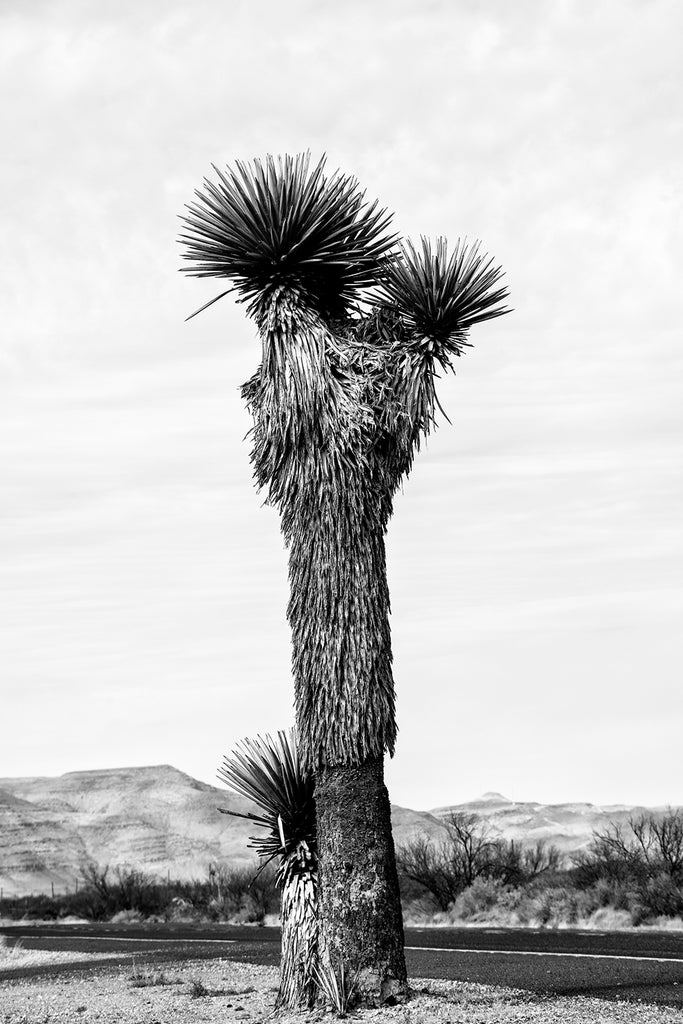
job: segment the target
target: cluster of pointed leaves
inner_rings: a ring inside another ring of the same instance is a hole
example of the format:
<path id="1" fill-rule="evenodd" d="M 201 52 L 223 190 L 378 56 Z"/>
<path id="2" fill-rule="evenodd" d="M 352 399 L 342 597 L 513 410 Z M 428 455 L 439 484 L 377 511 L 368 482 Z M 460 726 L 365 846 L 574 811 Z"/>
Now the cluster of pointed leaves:
<path id="1" fill-rule="evenodd" d="M 251 838 L 251 845 L 266 862 L 278 857 L 280 884 L 288 872 L 296 869 L 292 858 L 314 863 L 316 850 L 316 831 L 313 776 L 302 766 L 294 730 L 279 731 L 274 738 L 269 735 L 244 739 L 224 761 L 217 774 L 230 789 L 255 803 L 261 811 L 244 813 L 221 809 L 225 813 L 245 818 L 253 822 L 263 830 L 259 835 Z"/>
<path id="2" fill-rule="evenodd" d="M 385 265 L 379 299 L 396 310 L 408 328 L 416 344 L 424 347 L 443 361 L 447 354 L 460 355 L 469 330 L 474 324 L 503 315 L 510 311 L 502 304 L 507 295 L 507 289 L 499 284 L 502 277 L 502 269 L 494 265 L 492 259 L 480 253 L 478 242 L 469 247 L 459 239 L 449 257 L 446 238 L 437 238 L 434 249 L 429 239 L 422 238 L 420 250 L 409 241 L 401 244 L 398 258 Z"/>
<path id="3" fill-rule="evenodd" d="M 257 316 L 264 313 L 273 294 L 283 287 L 301 303 L 325 316 L 342 316 L 359 291 L 375 284 L 379 268 L 396 237 L 386 233 L 391 217 L 375 203 L 368 204 L 355 178 L 340 173 L 324 174 L 325 157 L 311 168 L 309 153 L 236 164 L 224 172 L 215 167 L 218 183 L 205 179 L 203 189 L 195 191 L 196 202 L 189 204 L 180 240 L 186 245 L 185 259 L 192 265 L 185 271 L 194 276 L 229 278 L 242 299 L 251 302 L 250 311 Z"/>

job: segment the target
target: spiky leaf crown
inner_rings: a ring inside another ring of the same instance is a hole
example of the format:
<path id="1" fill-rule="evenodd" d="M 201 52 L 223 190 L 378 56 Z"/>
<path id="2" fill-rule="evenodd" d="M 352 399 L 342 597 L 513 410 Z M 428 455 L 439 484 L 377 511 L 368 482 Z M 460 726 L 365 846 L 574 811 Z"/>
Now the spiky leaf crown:
<path id="1" fill-rule="evenodd" d="M 502 268 L 494 266 L 492 259 L 479 253 L 479 242 L 470 246 L 459 240 L 449 258 L 446 239 L 438 238 L 433 249 L 430 240 L 422 237 L 420 250 L 409 241 L 401 244 L 397 258 L 385 265 L 379 301 L 387 304 L 399 313 L 417 343 L 437 353 L 459 354 L 471 325 L 510 312 L 502 303 L 509 293 L 505 287 L 496 287 L 503 275 Z"/>
<path id="2" fill-rule="evenodd" d="M 217 184 L 205 179 L 203 189 L 195 191 L 197 201 L 188 205 L 180 240 L 187 248 L 183 256 L 192 266 L 181 268 L 192 276 L 229 278 L 243 301 L 249 301 L 254 315 L 265 309 L 278 288 L 286 290 L 304 306 L 326 316 L 342 315 L 360 290 L 376 284 L 378 266 L 397 238 L 386 234 L 391 216 L 375 202 L 368 204 L 356 180 L 337 171 L 329 176 L 324 173 L 325 156 L 311 170 L 309 153 L 234 164 L 223 172 L 214 166 L 218 179 Z"/>
<path id="3" fill-rule="evenodd" d="M 274 739 L 269 735 L 244 739 L 224 762 L 218 773 L 223 782 L 236 793 L 254 802 L 262 810 L 261 814 L 235 812 L 221 809 L 225 813 L 249 819 L 266 831 L 260 835 L 252 838 L 252 845 L 260 856 L 269 859 L 276 857 L 285 858 L 303 842 L 314 848 L 316 840 L 315 808 L 313 796 L 314 782 L 312 774 L 302 766 L 294 730 L 279 731 Z"/>

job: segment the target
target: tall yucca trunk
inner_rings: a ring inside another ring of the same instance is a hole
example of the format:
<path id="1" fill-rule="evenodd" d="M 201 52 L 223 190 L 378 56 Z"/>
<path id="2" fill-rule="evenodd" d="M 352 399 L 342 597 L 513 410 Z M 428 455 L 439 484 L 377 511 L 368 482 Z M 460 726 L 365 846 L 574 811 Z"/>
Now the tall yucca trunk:
<path id="1" fill-rule="evenodd" d="M 316 776 L 316 806 L 320 863 L 319 888 L 320 956 L 323 967 L 337 972 L 341 963 L 355 977 L 359 1001 L 373 1005 L 403 1000 L 407 991 L 402 914 L 391 825 L 389 797 L 383 781 L 383 759 L 377 756 L 357 765 L 345 764 L 320 768 Z"/>
<path id="2" fill-rule="evenodd" d="M 375 421 L 362 399 L 365 382 L 346 361 L 342 342 L 312 317 L 293 323 L 289 311 L 272 310 L 264 335 L 264 368 L 243 389 L 255 417 L 253 459 L 258 477 L 281 508 L 283 533 L 290 550 L 289 570 L 291 594 L 287 612 L 292 630 L 297 731 L 302 760 L 315 771 L 319 853 L 321 860 L 318 923 L 323 967 L 357 973 L 362 1001 L 372 1004 L 400 996 L 407 990 L 400 902 L 392 839 L 389 802 L 383 782 L 382 761 L 385 750 L 393 751 L 396 733 L 384 536 L 392 501 L 373 451 Z"/>
<path id="3" fill-rule="evenodd" d="M 289 566 L 291 590 L 288 612 L 292 633 L 297 727 L 302 756 L 316 771 L 324 765 L 359 764 L 394 748 L 396 734 L 388 591 L 383 530 L 377 520 L 376 502 L 361 492 L 369 486 L 357 472 L 329 483 L 329 493 L 321 497 L 322 515 L 304 515 L 291 539 Z"/>
<path id="4" fill-rule="evenodd" d="M 319 918 L 322 966 L 337 971 L 341 963 L 356 980 L 361 1000 L 373 1005 L 405 994 L 406 982 L 400 897 L 395 862 L 388 795 L 383 782 L 383 748 L 394 749 L 395 729 L 388 600 L 383 529 L 377 522 L 378 504 L 346 487 L 330 495 L 336 514 L 304 522 L 291 543 L 290 566 L 292 593 L 288 611 L 292 629 L 297 721 L 302 750 L 314 767 L 318 848 L 320 860 Z M 369 481 L 359 480 L 358 490 L 369 490 Z"/>

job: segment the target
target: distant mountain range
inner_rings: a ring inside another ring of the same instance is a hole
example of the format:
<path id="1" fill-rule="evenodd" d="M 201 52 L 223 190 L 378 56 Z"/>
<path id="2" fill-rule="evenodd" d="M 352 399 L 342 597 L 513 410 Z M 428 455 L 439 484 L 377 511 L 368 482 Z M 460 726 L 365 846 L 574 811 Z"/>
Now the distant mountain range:
<path id="1" fill-rule="evenodd" d="M 80 878 L 80 866 L 86 861 L 137 868 L 151 874 L 179 878 L 206 878 L 210 863 L 245 864 L 254 859 L 247 844 L 255 829 L 247 820 L 219 814 L 218 807 L 244 812 L 252 807 L 229 791 L 200 782 L 169 765 L 66 773 L 56 778 L 45 777 L 0 779 L 0 886 L 6 895 L 50 891 L 51 883 L 58 892 L 75 886 Z M 476 815 L 497 835 L 529 844 L 543 838 L 568 854 L 590 843 L 593 830 L 604 828 L 609 821 L 624 821 L 647 808 L 620 805 L 600 807 L 584 803 L 549 805 L 513 802 L 498 793 L 487 793 L 475 800 L 422 813 L 392 805 L 392 823 L 397 846 L 422 833 L 437 839 L 444 829 L 440 820 L 451 811 Z"/>

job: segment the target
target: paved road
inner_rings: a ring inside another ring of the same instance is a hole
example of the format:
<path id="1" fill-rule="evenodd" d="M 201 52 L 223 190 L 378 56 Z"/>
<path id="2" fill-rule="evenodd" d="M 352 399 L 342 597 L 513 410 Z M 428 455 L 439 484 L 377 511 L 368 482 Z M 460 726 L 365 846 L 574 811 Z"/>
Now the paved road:
<path id="1" fill-rule="evenodd" d="M 683 935 L 663 932 L 597 933 L 593 932 L 493 929 L 425 929 L 406 929 L 406 953 L 411 977 L 442 978 L 511 986 L 545 993 L 586 994 L 611 999 L 642 1000 L 683 1007 Z M 2 971 L 4 977 L 86 971 L 104 964 L 128 963 L 132 951 L 139 965 L 182 959 L 209 959 L 217 957 L 269 965 L 277 964 L 279 952 L 279 929 L 216 925 L 189 926 L 167 925 L 148 926 L 92 925 L 33 926 L 22 924 L 0 928 L 0 933 L 22 941 L 24 948 L 120 953 L 123 958 Z"/>

